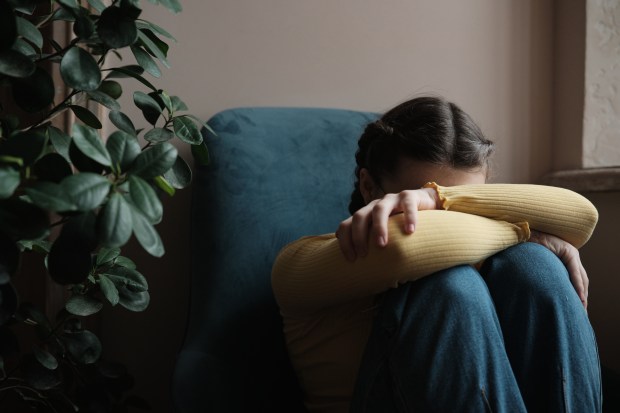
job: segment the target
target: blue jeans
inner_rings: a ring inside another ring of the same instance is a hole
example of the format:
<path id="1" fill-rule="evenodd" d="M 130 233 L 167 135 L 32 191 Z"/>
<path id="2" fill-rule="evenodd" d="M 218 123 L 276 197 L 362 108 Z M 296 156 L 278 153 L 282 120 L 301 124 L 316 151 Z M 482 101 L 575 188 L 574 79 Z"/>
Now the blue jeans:
<path id="1" fill-rule="evenodd" d="M 581 302 L 571 284 L 565 267 L 553 253 L 538 244 L 523 243 L 501 252 L 486 260 L 479 272 L 471 266 L 458 266 L 403 285 L 386 293 L 369 338 L 360 368 L 350 412 L 361 413 L 383 412 L 600 412 L 602 402 L 599 358 L 594 334 Z"/>

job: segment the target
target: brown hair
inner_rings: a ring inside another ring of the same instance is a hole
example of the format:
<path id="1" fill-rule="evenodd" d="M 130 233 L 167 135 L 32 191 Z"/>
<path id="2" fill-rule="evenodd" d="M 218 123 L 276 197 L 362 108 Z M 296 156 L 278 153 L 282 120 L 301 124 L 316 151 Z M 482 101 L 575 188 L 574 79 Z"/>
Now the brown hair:
<path id="1" fill-rule="evenodd" d="M 482 132 L 470 116 L 453 103 L 437 97 L 418 97 L 400 104 L 387 112 L 378 120 L 367 125 L 359 140 L 356 155 L 355 184 L 348 210 L 352 214 L 365 205 L 359 186 L 360 170 L 365 167 L 378 185 L 385 174 L 393 174 L 400 158 L 405 157 L 420 161 L 449 166 L 458 169 L 468 169 L 488 166 L 488 162 L 493 150 L 493 142 L 485 138 Z"/>

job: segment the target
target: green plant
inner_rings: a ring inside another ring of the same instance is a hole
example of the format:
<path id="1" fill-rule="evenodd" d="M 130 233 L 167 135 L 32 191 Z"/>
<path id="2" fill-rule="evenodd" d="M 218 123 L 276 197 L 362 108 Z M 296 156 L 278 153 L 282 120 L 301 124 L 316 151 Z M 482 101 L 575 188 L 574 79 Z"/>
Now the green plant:
<path id="1" fill-rule="evenodd" d="M 141 18 L 140 0 L 0 0 L 0 198 L 0 411 L 5 406 L 29 406 L 36 411 L 119 411 L 130 404 L 123 391 L 128 387 L 128 377 L 122 366 L 101 360 L 102 342 L 85 327 L 89 317 L 108 305 L 120 305 L 131 311 L 143 311 L 149 304 L 148 283 L 130 259 L 121 255 L 121 249 L 133 234 L 141 246 L 156 258 L 164 254 L 163 244 L 155 226 L 162 220 L 163 208 L 160 198 L 190 184 L 192 171 L 169 141 L 176 138 L 191 145 L 197 160 L 208 162 L 208 153 L 199 130 L 205 123 L 188 113 L 182 100 L 154 86 L 143 74 L 160 77 L 159 63 L 167 66 L 168 41 L 175 39 L 164 29 Z M 66 305 L 56 314 L 46 314 L 37 303 L 20 301 L 15 279 L 24 276 L 19 263 L 36 252 L 45 254 L 45 270 L 55 283 L 66 286 L 63 295 Z M 122 112 L 119 100 L 124 91 L 120 81 L 130 81 L 147 91 L 133 91 L 133 102 L 140 110 L 149 127 L 137 130 L 131 118 Z M 99 135 L 102 124 L 99 113 L 107 112 L 114 131 L 106 137 Z M 120 65 L 109 62 L 121 59 L 118 49 L 129 49 L 137 64 Z M 182 10 L 177 0 L 149 0 L 176 13 Z M 24 341 L 31 345 L 19 350 L 24 325 L 33 327 L 37 335 Z M 64 44 L 51 35 L 65 28 L 72 30 L 73 37 Z M 78 118 L 72 125 L 64 128 L 58 120 Z"/>

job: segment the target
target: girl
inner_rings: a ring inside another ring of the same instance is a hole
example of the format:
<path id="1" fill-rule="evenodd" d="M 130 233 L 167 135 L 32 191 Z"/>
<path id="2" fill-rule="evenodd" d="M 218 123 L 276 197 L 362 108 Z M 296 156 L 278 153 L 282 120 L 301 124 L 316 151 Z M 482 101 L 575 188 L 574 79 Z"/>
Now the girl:
<path id="1" fill-rule="evenodd" d="M 359 141 L 355 185 L 350 204 L 351 217 L 342 222 L 335 234 L 304 238 L 285 247 L 274 264 L 272 284 L 283 318 L 288 350 L 304 393 L 309 412 L 482 412 L 563 411 L 596 412 L 601 410 L 600 370 L 595 338 L 586 314 L 588 281 L 577 251 L 590 237 L 599 216 L 594 206 L 580 195 L 560 188 L 531 185 L 485 184 L 493 146 L 467 114 L 454 104 L 434 97 L 423 97 L 404 102 L 367 126 Z"/>

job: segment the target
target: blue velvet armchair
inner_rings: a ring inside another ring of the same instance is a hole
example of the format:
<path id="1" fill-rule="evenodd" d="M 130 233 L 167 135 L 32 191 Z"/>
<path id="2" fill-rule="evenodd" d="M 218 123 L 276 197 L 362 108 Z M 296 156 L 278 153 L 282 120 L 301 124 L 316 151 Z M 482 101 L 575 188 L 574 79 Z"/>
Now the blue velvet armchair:
<path id="1" fill-rule="evenodd" d="M 244 108 L 224 111 L 214 116 L 208 123 L 217 135 L 203 132 L 211 154 L 211 164 L 195 170 L 191 216 L 191 292 L 189 318 L 184 343 L 177 359 L 172 386 L 173 401 L 177 412 L 304 412 L 300 390 L 286 353 L 280 316 L 271 291 L 270 278 L 272 264 L 279 250 L 286 244 L 304 235 L 333 232 L 345 217 L 353 181 L 354 159 L 358 138 L 366 123 L 375 119 L 375 114 L 331 109 L 272 108 Z"/>

